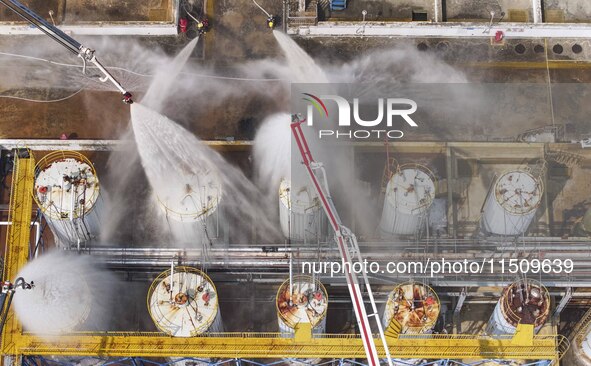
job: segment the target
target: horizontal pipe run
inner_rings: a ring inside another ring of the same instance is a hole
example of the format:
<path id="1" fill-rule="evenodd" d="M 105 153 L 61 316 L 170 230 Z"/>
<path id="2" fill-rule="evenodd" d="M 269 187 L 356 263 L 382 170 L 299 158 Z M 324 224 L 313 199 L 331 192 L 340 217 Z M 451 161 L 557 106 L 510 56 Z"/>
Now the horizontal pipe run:
<path id="1" fill-rule="evenodd" d="M 294 35 L 305 37 L 406 37 L 415 38 L 419 37 L 438 38 L 493 38 L 499 30 L 504 33 L 504 38 L 527 39 L 560 38 L 591 38 L 591 27 L 587 24 L 551 24 L 511 23 L 505 22 L 492 25 L 485 23 L 440 23 L 436 24 L 415 22 L 366 22 L 362 24 L 358 22 L 318 22 L 318 25 L 308 25 L 289 28 L 288 33 Z"/>

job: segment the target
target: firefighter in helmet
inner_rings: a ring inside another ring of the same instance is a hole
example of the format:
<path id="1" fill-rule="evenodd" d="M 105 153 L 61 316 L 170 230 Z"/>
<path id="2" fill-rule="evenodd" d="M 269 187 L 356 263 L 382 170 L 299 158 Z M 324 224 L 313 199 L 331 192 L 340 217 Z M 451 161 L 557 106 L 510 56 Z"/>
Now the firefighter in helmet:
<path id="1" fill-rule="evenodd" d="M 273 29 L 274 29 L 275 25 L 275 17 L 271 15 L 267 19 L 267 24 L 268 28 Z"/>
<path id="2" fill-rule="evenodd" d="M 199 33 L 202 34 L 207 32 L 209 28 L 209 22 L 207 18 L 200 18 L 197 22 L 196 26 Z"/>

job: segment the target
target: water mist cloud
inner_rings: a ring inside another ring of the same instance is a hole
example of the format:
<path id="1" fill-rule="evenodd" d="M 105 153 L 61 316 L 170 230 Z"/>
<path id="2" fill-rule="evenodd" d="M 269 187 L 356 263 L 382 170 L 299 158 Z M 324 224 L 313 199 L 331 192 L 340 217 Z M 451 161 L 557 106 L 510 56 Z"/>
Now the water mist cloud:
<path id="1" fill-rule="evenodd" d="M 63 252 L 54 251 L 40 256 L 27 264 L 17 275 L 29 282 L 34 281 L 35 287 L 30 290 L 17 290 L 13 302 L 14 309 L 25 330 L 36 333 L 45 334 L 58 334 L 81 328 L 81 323 L 93 328 L 103 326 L 109 319 L 109 302 L 116 282 L 111 275 L 103 271 L 91 261 L 91 258 Z"/>

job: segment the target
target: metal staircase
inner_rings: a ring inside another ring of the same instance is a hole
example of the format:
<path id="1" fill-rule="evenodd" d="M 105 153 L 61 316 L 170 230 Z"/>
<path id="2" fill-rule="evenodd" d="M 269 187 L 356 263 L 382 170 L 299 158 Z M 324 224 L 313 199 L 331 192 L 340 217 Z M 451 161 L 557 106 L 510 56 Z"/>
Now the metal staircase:
<path id="1" fill-rule="evenodd" d="M 323 10 L 326 11 L 330 10 L 331 4 L 331 0 L 318 0 L 318 7 Z"/>
<path id="2" fill-rule="evenodd" d="M 387 186 L 394 173 L 398 166 L 398 164 L 395 158 L 391 157 L 389 157 L 383 172 L 381 184 L 381 192 L 383 196 L 386 192 Z"/>
<path id="3" fill-rule="evenodd" d="M 566 151 L 560 150 L 546 150 L 545 153 L 547 159 L 566 166 L 569 168 L 577 167 L 581 165 L 582 161 L 584 161 L 584 157 L 581 155 Z"/>

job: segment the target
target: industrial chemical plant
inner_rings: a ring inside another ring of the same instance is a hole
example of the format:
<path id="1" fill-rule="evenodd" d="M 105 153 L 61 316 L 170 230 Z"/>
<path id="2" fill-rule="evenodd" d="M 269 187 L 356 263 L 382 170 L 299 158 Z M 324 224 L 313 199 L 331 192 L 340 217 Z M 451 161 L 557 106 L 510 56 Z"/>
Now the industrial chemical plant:
<path id="1" fill-rule="evenodd" d="M 2 276 L 0 299 L 0 358 L 3 365 L 47 366 L 84 365 L 172 366 L 277 365 L 387 366 L 591 365 L 591 6 L 587 0 L 157 0 L 0 0 L 0 228 Z"/>

